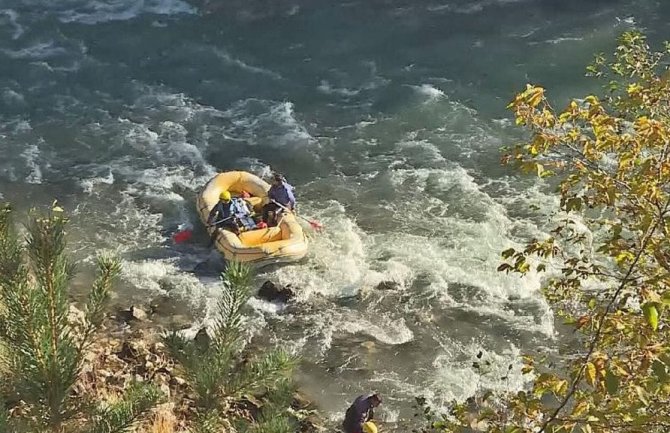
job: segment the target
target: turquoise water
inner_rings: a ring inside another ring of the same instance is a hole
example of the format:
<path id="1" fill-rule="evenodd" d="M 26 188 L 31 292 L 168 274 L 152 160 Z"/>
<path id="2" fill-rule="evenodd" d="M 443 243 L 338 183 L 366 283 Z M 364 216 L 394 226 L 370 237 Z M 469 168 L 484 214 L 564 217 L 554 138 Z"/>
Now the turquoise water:
<path id="1" fill-rule="evenodd" d="M 670 7 L 661 1 L 533 1 L 529 0 L 429 1 L 309 1 L 187 2 L 178 0 L 40 1 L 2 0 L 0 12 L 0 195 L 23 209 L 57 199 L 72 213 L 71 247 L 85 269 L 96 249 L 115 249 L 126 263 L 116 302 L 124 304 L 164 296 L 205 324 L 217 293 L 216 252 L 208 250 L 201 228 L 191 245 L 173 246 L 168 238 L 180 223 L 199 226 L 193 203 L 196 193 L 212 175 L 221 170 L 242 169 L 265 175 L 277 168 L 296 186 L 301 212 L 325 223 L 327 230 L 314 236 L 306 263 L 266 271 L 258 277 L 300 287 L 298 304 L 285 308 L 253 299 L 249 311 L 249 330 L 258 340 L 282 343 L 304 356 L 298 377 L 302 387 L 335 421 L 357 393 L 376 388 L 386 396 L 381 417 L 389 423 L 410 421 L 412 396 L 422 393 L 438 406 L 451 399 L 463 399 L 479 388 L 512 389 L 524 386 L 516 355 L 548 345 L 555 334 L 552 314 L 538 293 L 539 277 L 511 278 L 495 272 L 501 250 L 547 231 L 549 210 L 557 203 L 545 185 L 499 166 L 499 148 L 523 138 L 504 106 L 528 81 L 545 85 L 557 106 L 597 88 L 582 74 L 593 53 L 612 49 L 616 35 L 632 27 L 644 29 L 654 41 L 666 38 Z M 491 362 L 490 373 L 480 378 L 471 361 L 480 349 Z M 375 289 L 382 280 L 398 283 L 390 290 Z"/>

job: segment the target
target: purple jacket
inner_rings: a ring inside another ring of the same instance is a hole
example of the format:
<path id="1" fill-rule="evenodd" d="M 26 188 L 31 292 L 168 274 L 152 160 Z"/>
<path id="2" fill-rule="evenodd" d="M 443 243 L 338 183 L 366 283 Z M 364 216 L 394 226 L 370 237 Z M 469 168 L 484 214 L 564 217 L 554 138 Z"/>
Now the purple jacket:
<path id="1" fill-rule="evenodd" d="M 362 424 L 371 420 L 374 416 L 372 399 L 373 395 L 364 395 L 358 396 L 346 412 L 344 421 L 342 426 L 344 433 L 361 433 L 362 429 Z"/>
<path id="2" fill-rule="evenodd" d="M 273 184 L 270 188 L 268 192 L 268 197 L 272 200 L 274 200 L 284 206 L 289 207 L 292 209 L 295 208 L 296 201 L 293 192 L 293 187 L 286 182 L 282 182 L 280 185 Z"/>

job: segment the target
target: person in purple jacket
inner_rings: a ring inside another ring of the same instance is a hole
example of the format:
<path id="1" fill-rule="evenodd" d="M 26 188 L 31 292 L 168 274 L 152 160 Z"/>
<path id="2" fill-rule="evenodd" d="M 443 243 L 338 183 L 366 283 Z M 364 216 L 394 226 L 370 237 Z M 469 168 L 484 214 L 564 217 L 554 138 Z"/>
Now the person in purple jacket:
<path id="1" fill-rule="evenodd" d="M 293 192 L 293 187 L 285 181 L 284 177 L 280 173 L 275 173 L 273 177 L 273 181 L 268 193 L 269 203 L 264 206 L 262 212 L 262 220 L 271 226 L 276 224 L 276 215 L 283 210 L 282 206 L 289 210 L 294 210 L 296 206 L 296 201 Z M 269 214 L 272 211 L 275 216 L 274 221 L 272 222 L 268 220 Z"/>
<path id="2" fill-rule="evenodd" d="M 347 410 L 345 416 L 342 426 L 344 433 L 363 433 L 363 424 L 373 419 L 374 415 L 373 409 L 380 405 L 382 401 L 381 397 L 377 393 L 358 396 Z"/>

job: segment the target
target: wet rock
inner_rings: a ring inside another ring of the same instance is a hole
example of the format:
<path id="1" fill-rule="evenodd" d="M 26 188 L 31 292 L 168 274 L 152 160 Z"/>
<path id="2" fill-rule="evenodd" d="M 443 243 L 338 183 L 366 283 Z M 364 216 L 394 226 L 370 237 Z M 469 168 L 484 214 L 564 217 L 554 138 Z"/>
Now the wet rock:
<path id="1" fill-rule="evenodd" d="M 323 422 L 316 414 L 312 414 L 300 420 L 299 431 L 301 433 L 313 433 L 322 432 L 326 430 L 325 425 L 324 427 Z"/>
<path id="2" fill-rule="evenodd" d="M 148 317 L 147 313 L 142 309 L 134 305 L 129 308 L 130 309 L 120 311 L 117 316 L 123 321 L 127 323 L 133 321 L 146 321 Z"/>
<path id="3" fill-rule="evenodd" d="M 196 334 L 193 340 L 197 343 L 196 344 L 203 348 L 204 348 L 208 347 L 211 340 L 206 328 L 202 327 Z"/>
<path id="4" fill-rule="evenodd" d="M 284 287 L 279 286 L 270 281 L 266 281 L 261 287 L 258 293 L 259 297 L 268 301 L 273 302 L 287 303 L 287 302 L 295 297 L 295 293 L 290 284 Z"/>
<path id="5" fill-rule="evenodd" d="M 249 395 L 247 395 L 242 398 L 236 401 L 232 405 L 232 410 L 236 413 L 241 417 L 250 420 L 258 420 L 260 416 L 262 407 L 262 403 L 254 397 Z"/>
<path id="6" fill-rule="evenodd" d="M 177 387 L 185 386 L 187 381 L 182 378 L 177 376 L 174 376 L 170 378 L 170 385 Z"/>
<path id="7" fill-rule="evenodd" d="M 304 410 L 312 407 L 312 402 L 303 394 L 299 391 L 296 391 L 293 395 L 293 399 L 291 403 L 291 407 L 295 410 Z"/>
<path id="8" fill-rule="evenodd" d="M 386 281 L 382 281 L 376 286 L 376 290 L 389 291 L 394 291 L 399 289 L 401 285 L 397 282 L 390 280 Z"/>
<path id="9" fill-rule="evenodd" d="M 116 352 L 116 356 L 120 359 L 129 362 L 136 360 L 140 354 L 138 350 L 132 344 L 127 341 L 124 341 L 121 348 L 119 352 Z"/>
<path id="10" fill-rule="evenodd" d="M 133 319 L 140 321 L 148 320 L 147 319 L 147 313 L 143 310 L 138 307 L 134 306 L 131 307 L 131 312 Z"/>
<path id="11" fill-rule="evenodd" d="M 168 295 L 162 295 L 152 299 L 149 305 L 149 311 L 151 315 L 164 315 L 171 314 L 173 309 L 174 302 Z"/>

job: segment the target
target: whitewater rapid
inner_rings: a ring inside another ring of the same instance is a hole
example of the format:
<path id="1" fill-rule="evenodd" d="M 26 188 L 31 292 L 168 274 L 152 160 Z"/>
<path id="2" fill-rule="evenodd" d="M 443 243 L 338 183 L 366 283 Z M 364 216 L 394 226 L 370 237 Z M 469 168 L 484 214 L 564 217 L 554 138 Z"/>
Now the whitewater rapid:
<path id="1" fill-rule="evenodd" d="M 519 354 L 549 345 L 555 336 L 554 317 L 540 293 L 541 276 L 532 274 L 522 279 L 497 272 L 501 251 L 547 233 L 557 201 L 548 185 L 500 166 L 500 148 L 523 139 L 504 106 L 527 81 L 545 84 L 556 104 L 594 90 L 582 70 L 594 52 L 609 50 L 619 32 L 632 27 L 644 28 L 654 40 L 666 30 L 669 5 L 633 0 L 610 2 L 500 0 L 411 2 L 406 0 L 337 2 L 296 0 L 231 2 L 221 9 L 215 2 L 175 0 L 6 0 L 0 4 L 0 194 L 22 211 L 58 200 L 71 216 L 70 246 L 83 271 L 77 284 L 85 289 L 96 251 L 114 251 L 125 265 L 113 302 L 123 305 L 161 299 L 166 324 L 188 322 L 192 332 L 210 320 L 219 291 L 220 256 L 209 248 L 196 214 L 195 197 L 205 183 L 220 170 L 241 169 L 266 177 L 279 169 L 296 188 L 301 213 L 324 223 L 325 233 L 310 233 L 310 250 L 305 263 L 263 270 L 256 278 L 297 287 L 297 299 L 291 305 L 277 305 L 253 298 L 247 313 L 248 340 L 256 345 L 281 344 L 303 357 L 296 381 L 335 422 L 355 395 L 374 388 L 385 396 L 381 417 L 402 431 L 411 425 L 413 397 L 421 394 L 438 407 L 482 389 L 516 390 L 529 380 L 521 374 Z M 197 228 L 192 242 L 175 246 L 169 237 L 183 223 Z M 488 363 L 485 374 L 472 366 L 479 351 Z"/>

